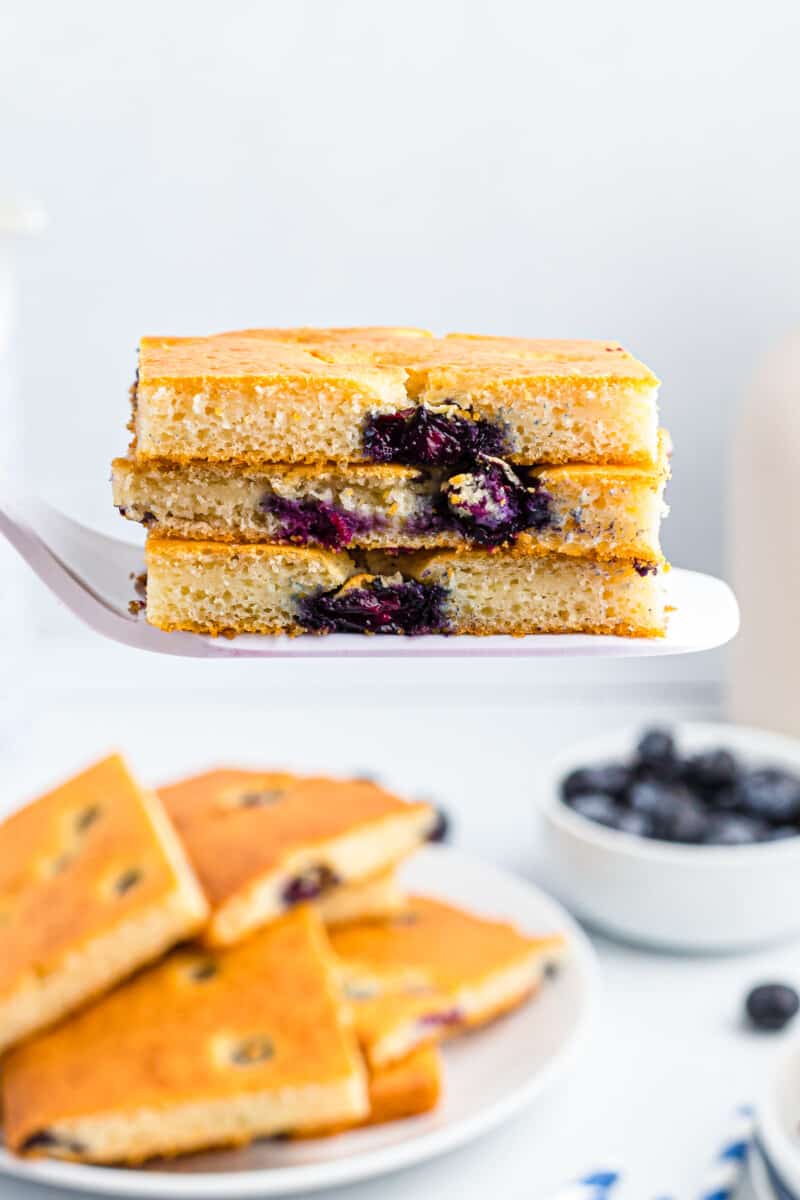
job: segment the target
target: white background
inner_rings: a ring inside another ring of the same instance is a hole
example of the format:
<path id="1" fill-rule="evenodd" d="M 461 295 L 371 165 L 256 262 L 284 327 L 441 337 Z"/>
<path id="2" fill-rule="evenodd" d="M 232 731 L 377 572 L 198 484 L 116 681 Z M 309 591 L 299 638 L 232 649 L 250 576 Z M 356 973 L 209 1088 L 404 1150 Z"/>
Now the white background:
<path id="1" fill-rule="evenodd" d="M 436 329 L 621 339 L 663 378 L 663 414 L 678 446 L 665 547 L 682 565 L 722 569 L 727 442 L 741 393 L 761 353 L 800 318 L 798 5 L 792 0 L 643 3 L 639 0 L 558 3 L 352 0 L 282 3 L 266 0 L 141 0 L 127 7 L 94 0 L 8 0 L 0 16 L 0 178 L 9 190 L 38 197 L 50 213 L 49 232 L 22 253 L 22 341 L 27 470 L 37 486 L 64 496 L 81 487 L 92 510 L 108 508 L 107 463 L 125 447 L 126 396 L 140 333 L 195 333 L 253 324 L 412 323 Z"/>

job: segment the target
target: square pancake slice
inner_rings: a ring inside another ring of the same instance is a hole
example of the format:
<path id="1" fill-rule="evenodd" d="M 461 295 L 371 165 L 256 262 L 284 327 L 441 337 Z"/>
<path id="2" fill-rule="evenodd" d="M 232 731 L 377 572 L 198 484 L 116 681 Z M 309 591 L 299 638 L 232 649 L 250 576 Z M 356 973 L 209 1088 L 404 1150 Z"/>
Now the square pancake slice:
<path id="1" fill-rule="evenodd" d="M 581 462 L 654 465 L 657 457 L 657 380 L 650 370 L 614 341 L 545 340 L 457 335 L 438 337 L 412 329 L 265 329 L 198 337 L 145 337 L 140 342 L 137 380 L 132 391 L 134 448 L 137 458 L 249 463 L 395 462 L 410 466 L 450 466 L 479 452 L 500 455 L 523 464 Z"/>
<path id="2" fill-rule="evenodd" d="M 139 1161 L 158 1155 L 173 1155 L 208 1147 L 241 1144 L 255 1137 L 360 1120 L 368 1114 L 368 1101 L 363 1065 L 351 1032 L 340 1018 L 341 1005 L 330 967 L 330 953 L 319 918 L 305 905 L 233 949 L 213 954 L 191 948 L 178 950 L 51 1031 L 14 1050 L 5 1061 L 2 1079 L 6 1138 L 12 1152 L 102 1163 Z"/>
<path id="3" fill-rule="evenodd" d="M 207 905 L 182 847 L 157 797 L 139 787 L 121 758 L 113 754 L 10 816 L 0 826 L 0 1048 L 4 1049 L 54 1021 L 199 930 L 208 915 Z"/>
<path id="4" fill-rule="evenodd" d="M 579 464 L 534 468 L 514 468 L 499 458 L 485 459 L 468 469 L 443 470 L 386 465 L 267 466 L 257 467 L 199 462 L 176 464 L 161 460 L 116 459 L 112 471 L 113 501 L 125 518 L 141 523 L 153 534 L 181 538 L 308 545 L 329 549 L 405 547 L 411 549 L 518 544 L 538 550 L 607 558 L 628 557 L 650 562 L 660 562 L 659 526 L 664 509 L 663 494 L 668 471 L 667 440 L 663 435 L 657 468 Z"/>
<path id="5" fill-rule="evenodd" d="M 331 943 L 339 961 L 341 986 L 351 1005 L 353 1025 L 370 1066 L 374 1071 L 402 1059 L 421 1046 L 484 1023 L 513 1008 L 537 990 L 547 970 L 563 958 L 566 943 L 559 933 L 530 938 L 508 923 L 486 919 L 429 897 L 412 896 L 405 911 L 385 920 L 356 923 L 330 931 Z"/>
<path id="6" fill-rule="evenodd" d="M 360 555 L 301 547 L 185 540 L 149 537 L 147 544 L 147 621 L 163 630 L 184 630 L 214 635 L 318 633 L 522 635 L 544 633 L 591 633 L 627 636 L 662 636 L 667 626 L 662 566 L 630 559 L 602 560 L 571 555 L 530 553 L 523 548 Z"/>
<path id="7" fill-rule="evenodd" d="M 442 1092 L 443 1066 L 440 1053 L 434 1045 L 428 1045 L 421 1048 L 400 1061 L 369 1074 L 369 1098 L 370 1112 L 363 1124 L 373 1125 L 420 1115 L 430 1111 L 438 1104 Z"/>
<path id="8" fill-rule="evenodd" d="M 337 899 L 341 911 L 366 909 L 370 891 L 372 905 L 387 901 L 388 885 L 374 879 L 419 846 L 436 823 L 436 812 L 428 804 L 407 802 L 369 781 L 296 776 L 285 773 L 219 769 L 161 788 L 160 796 L 179 833 L 213 910 L 203 937 L 213 946 L 234 943 L 299 902 L 330 898 L 329 916 L 336 911 L 336 890 L 339 885 L 358 885 L 358 890 Z"/>
<path id="9" fill-rule="evenodd" d="M 421 1115 L 434 1109 L 440 1100 L 443 1084 L 443 1066 L 440 1052 L 435 1045 L 425 1045 L 400 1061 L 380 1069 L 370 1070 L 368 1081 L 369 1115 L 359 1122 L 306 1131 L 294 1136 L 305 1137 L 328 1136 L 348 1131 L 356 1127 L 376 1125 Z"/>

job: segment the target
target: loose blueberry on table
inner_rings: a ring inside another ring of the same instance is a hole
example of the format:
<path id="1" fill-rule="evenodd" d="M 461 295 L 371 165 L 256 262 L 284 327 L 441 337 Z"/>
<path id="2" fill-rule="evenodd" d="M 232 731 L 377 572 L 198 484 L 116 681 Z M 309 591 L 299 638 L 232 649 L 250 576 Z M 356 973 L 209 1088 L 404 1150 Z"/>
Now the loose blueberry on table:
<path id="1" fill-rule="evenodd" d="M 795 1017 L 800 1007 L 800 998 L 796 990 L 788 985 L 779 983 L 761 984 L 752 989 L 747 996 L 745 1006 L 747 1016 L 751 1024 L 760 1030 L 769 1031 L 780 1031 Z"/>
<path id="2" fill-rule="evenodd" d="M 688 756 L 682 755 L 670 730 L 655 728 L 643 732 L 629 761 L 577 767 L 561 781 L 562 801 L 584 818 L 619 832 L 680 844 L 735 846 L 783 840 L 800 835 L 800 776 L 776 766 L 745 767 L 728 749 L 721 747 Z"/>

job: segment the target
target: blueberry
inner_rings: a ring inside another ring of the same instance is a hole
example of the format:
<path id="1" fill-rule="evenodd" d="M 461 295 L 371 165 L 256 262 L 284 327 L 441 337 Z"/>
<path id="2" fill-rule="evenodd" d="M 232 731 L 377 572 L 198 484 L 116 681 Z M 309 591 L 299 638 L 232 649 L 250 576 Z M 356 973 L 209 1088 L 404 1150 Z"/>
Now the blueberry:
<path id="1" fill-rule="evenodd" d="M 378 576 L 363 586 L 342 588 L 303 598 L 298 605 L 298 617 L 304 628 L 312 632 L 326 633 L 339 632 L 417 635 L 444 631 L 447 625 L 444 612 L 446 589 L 438 584 L 422 584 L 415 580 L 387 583 Z"/>
<path id="2" fill-rule="evenodd" d="M 20 1147 L 20 1151 L 24 1153 L 39 1149 L 48 1151 L 59 1152 L 77 1156 L 86 1153 L 88 1146 L 74 1139 L 67 1139 L 60 1136 L 48 1129 L 42 1129 L 33 1133 L 26 1138 Z"/>
<path id="3" fill-rule="evenodd" d="M 451 833 L 451 821 L 447 813 L 440 807 L 436 807 L 436 821 L 431 831 L 428 835 L 428 841 L 438 843 L 448 841 Z"/>
<path id="4" fill-rule="evenodd" d="M 714 792 L 730 788 L 736 783 L 739 772 L 738 762 L 727 749 L 715 749 L 691 756 L 685 764 L 684 775 L 687 783 L 703 793 Z"/>
<path id="5" fill-rule="evenodd" d="M 621 832 L 640 837 L 655 837 L 655 824 L 652 819 L 642 813 L 622 810 L 617 815 L 614 827 Z"/>
<path id="6" fill-rule="evenodd" d="M 387 463 L 400 460 L 404 454 L 407 432 L 415 411 L 412 407 L 392 413 L 369 417 L 365 426 L 363 437 L 363 445 L 366 456 L 376 462 Z"/>
<path id="7" fill-rule="evenodd" d="M 640 813 L 651 818 L 663 829 L 678 817 L 682 807 L 690 803 L 690 798 L 686 790 L 679 785 L 652 780 L 635 782 L 631 787 L 628 794 L 628 803 L 632 811 Z"/>
<path id="8" fill-rule="evenodd" d="M 626 792 L 632 780 L 632 773 L 630 768 L 624 764 L 613 763 L 602 766 L 579 768 L 566 776 L 561 785 L 562 797 L 568 801 L 575 796 L 589 792 L 602 792 L 617 797 L 622 797 Z"/>
<path id="9" fill-rule="evenodd" d="M 746 999 L 746 1013 L 751 1023 L 760 1030 L 778 1031 L 784 1028 L 796 1015 L 800 1006 L 800 999 L 796 990 L 789 985 L 777 983 L 759 985 L 751 990 Z"/>
<path id="10" fill-rule="evenodd" d="M 651 818 L 657 818 L 663 815 L 664 805 L 664 786 L 652 780 L 635 782 L 628 793 L 628 802 L 632 810 Z"/>
<path id="11" fill-rule="evenodd" d="M 289 500 L 268 492 L 259 502 L 259 507 L 276 518 L 278 524 L 277 539 L 302 545 L 313 544 L 332 549 L 339 549 L 349 545 L 357 535 L 369 533 L 375 525 L 375 521 L 317 500 Z"/>
<path id="12" fill-rule="evenodd" d="M 669 819 L 662 828 L 662 835 L 668 840 L 681 843 L 698 844 L 705 840 L 709 831 L 710 822 L 708 814 L 694 801 L 690 799 L 682 799 L 678 804 Z"/>
<path id="13" fill-rule="evenodd" d="M 570 801 L 572 809 L 588 820 L 613 828 L 617 827 L 618 819 L 622 811 L 612 797 L 604 793 L 582 793 Z"/>
<path id="14" fill-rule="evenodd" d="M 719 815 L 710 817 L 708 830 L 704 840 L 706 844 L 734 846 L 752 844 L 763 840 L 768 831 L 768 826 L 763 822 L 744 815 Z"/>
<path id="15" fill-rule="evenodd" d="M 265 807 L 279 802 L 285 794 L 285 791 L 281 789 L 263 789 L 258 791 L 252 790 L 244 791 L 237 798 L 237 803 L 240 807 L 247 808 L 252 808 Z"/>
<path id="16" fill-rule="evenodd" d="M 747 814 L 777 824 L 784 824 L 792 822 L 800 818 L 800 778 L 775 768 L 765 768 L 748 772 L 741 778 L 736 790 L 739 807 Z"/>
<path id="17" fill-rule="evenodd" d="M 423 1014 L 417 1018 L 418 1025 L 427 1028 L 445 1028 L 459 1025 L 464 1021 L 465 1015 L 462 1010 L 455 1008 Z"/>
<path id="18" fill-rule="evenodd" d="M 407 463 L 434 466 L 446 466 L 461 461 L 468 444 L 463 419 L 435 413 L 423 407 L 416 410 L 406 426 L 404 437 L 400 452 Z"/>
<path id="19" fill-rule="evenodd" d="M 531 528 L 541 529 L 550 522 L 550 495 L 536 482 L 529 488 L 517 472 L 500 459 L 482 458 L 470 472 L 455 475 L 443 483 L 441 490 L 442 501 L 447 507 L 447 516 L 474 541 L 481 545 L 496 546 L 513 540 L 520 531 Z"/>
<path id="20" fill-rule="evenodd" d="M 96 823 L 101 814 L 101 810 L 100 805 L 95 804 L 88 807 L 78 814 L 75 821 L 75 828 L 76 832 L 83 833 Z"/>
<path id="21" fill-rule="evenodd" d="M 504 431 L 490 422 L 446 411 L 437 411 L 420 406 L 368 418 L 363 434 L 363 445 L 366 456 L 374 462 L 443 467 L 470 466 L 481 455 L 499 456 L 505 452 L 507 439 Z"/>
<path id="22" fill-rule="evenodd" d="M 315 899 L 330 888 L 341 881 L 334 871 L 325 864 L 311 865 L 306 870 L 289 880 L 284 889 L 282 895 L 283 902 L 287 907 L 301 902 Z"/>
<path id="23" fill-rule="evenodd" d="M 529 472 L 527 480 L 526 519 L 528 528 L 536 530 L 542 530 L 553 524 L 555 519 L 552 507 L 552 495 L 545 489 L 540 480 Z"/>
<path id="24" fill-rule="evenodd" d="M 441 495 L 425 499 L 422 507 L 418 509 L 416 513 L 405 518 L 404 523 L 404 535 L 411 537 L 417 537 L 444 532 L 451 531 L 454 523 L 447 509 L 446 503 Z"/>
<path id="25" fill-rule="evenodd" d="M 674 782 L 680 779 L 682 771 L 682 764 L 677 754 L 673 737 L 668 730 L 654 728 L 645 732 L 637 744 L 635 756 L 635 769 L 637 778 L 644 780 L 653 780 L 661 782 Z"/>
<path id="26" fill-rule="evenodd" d="M 658 764 L 665 761 L 672 761 L 676 755 L 674 739 L 672 735 L 667 729 L 653 728 L 644 733 L 637 744 L 636 751 L 640 762 L 651 764 Z"/>
<path id="27" fill-rule="evenodd" d="M 740 807 L 738 794 L 736 786 L 728 786 L 712 791 L 694 787 L 693 791 L 696 797 L 712 812 L 729 812 L 738 811 Z"/>
<path id="28" fill-rule="evenodd" d="M 127 870 L 116 879 L 114 887 L 117 895 L 124 895 L 138 885 L 141 881 L 143 877 L 143 872 L 137 868 L 132 868 Z"/>
<path id="29" fill-rule="evenodd" d="M 219 966 L 212 960 L 207 960 L 202 960 L 192 965 L 190 969 L 190 975 L 191 979 L 198 982 L 202 982 L 214 977 L 219 973 Z"/>
<path id="30" fill-rule="evenodd" d="M 236 1064 L 242 1066 L 254 1065 L 268 1060 L 273 1057 L 275 1051 L 273 1042 L 268 1037 L 256 1035 L 245 1039 L 238 1043 L 231 1051 L 231 1060 Z"/>

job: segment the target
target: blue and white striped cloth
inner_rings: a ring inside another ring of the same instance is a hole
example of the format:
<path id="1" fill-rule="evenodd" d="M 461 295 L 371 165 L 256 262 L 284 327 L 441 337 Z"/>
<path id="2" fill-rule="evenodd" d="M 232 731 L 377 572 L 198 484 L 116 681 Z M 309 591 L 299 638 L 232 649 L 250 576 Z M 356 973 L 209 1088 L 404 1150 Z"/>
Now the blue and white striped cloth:
<path id="1" fill-rule="evenodd" d="M 710 1169 L 704 1189 L 699 1193 L 698 1200 L 733 1200 L 746 1163 L 751 1155 L 758 1158 L 763 1169 L 765 1180 L 769 1184 L 770 1194 L 775 1200 L 800 1200 L 800 1196 L 789 1188 L 771 1161 L 765 1148 L 754 1132 L 755 1124 L 753 1110 L 748 1106 L 740 1106 L 735 1112 L 727 1135 Z"/>
<path id="2" fill-rule="evenodd" d="M 610 1200 L 612 1190 L 621 1176 L 617 1171 L 607 1169 L 590 1172 L 578 1179 L 569 1183 L 555 1193 L 548 1196 L 546 1200 Z"/>
<path id="3" fill-rule="evenodd" d="M 697 1200 L 732 1200 L 745 1166 L 752 1142 L 754 1129 L 754 1116 L 752 1108 L 748 1106 L 741 1106 L 735 1110 L 729 1129 L 710 1167 L 702 1188 L 698 1194 Z"/>
<path id="4" fill-rule="evenodd" d="M 781 1178 L 754 1132 L 754 1112 L 750 1106 L 740 1106 L 734 1112 L 724 1139 L 710 1166 L 702 1188 L 696 1195 L 696 1200 L 734 1200 L 750 1154 L 757 1155 L 761 1162 L 775 1200 L 800 1200 L 800 1196 L 791 1191 Z M 617 1170 L 605 1169 L 588 1173 L 548 1196 L 546 1200 L 612 1200 L 611 1194 L 621 1177 Z M 667 1196 L 655 1194 L 656 1200 L 671 1200 Z"/>

